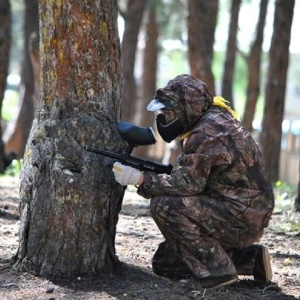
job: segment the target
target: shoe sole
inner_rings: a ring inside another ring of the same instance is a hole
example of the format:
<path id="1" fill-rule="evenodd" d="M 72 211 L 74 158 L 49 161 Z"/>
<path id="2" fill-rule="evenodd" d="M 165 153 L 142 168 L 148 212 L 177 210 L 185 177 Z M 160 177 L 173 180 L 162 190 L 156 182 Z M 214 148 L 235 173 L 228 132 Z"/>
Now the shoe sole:
<path id="1" fill-rule="evenodd" d="M 220 283 L 219 285 L 212 287 L 215 288 L 222 287 L 223 286 L 227 286 L 232 284 L 238 281 L 238 279 L 236 278 L 234 278 L 226 282 Z"/>
<path id="2" fill-rule="evenodd" d="M 230 285 L 238 281 L 238 278 L 233 278 L 229 280 L 213 286 L 207 286 L 203 285 L 203 288 L 216 288 Z"/>
<path id="3" fill-rule="evenodd" d="M 265 272 L 265 281 L 268 282 L 266 283 L 271 282 L 272 278 L 272 270 L 271 266 L 270 257 L 268 249 L 269 248 L 263 247 L 262 258 L 264 266 Z"/>

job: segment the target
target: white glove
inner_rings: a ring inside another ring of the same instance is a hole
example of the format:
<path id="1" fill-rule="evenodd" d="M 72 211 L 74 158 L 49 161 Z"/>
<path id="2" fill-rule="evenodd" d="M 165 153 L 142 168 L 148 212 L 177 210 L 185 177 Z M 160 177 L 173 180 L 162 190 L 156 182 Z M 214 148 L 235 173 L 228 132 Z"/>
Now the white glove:
<path id="1" fill-rule="evenodd" d="M 137 185 L 142 183 L 143 179 L 143 173 L 140 171 L 136 169 L 129 166 L 124 165 L 119 162 L 115 162 L 112 170 L 114 174 L 115 178 L 115 179 L 119 184 L 123 186 L 130 185 Z"/>

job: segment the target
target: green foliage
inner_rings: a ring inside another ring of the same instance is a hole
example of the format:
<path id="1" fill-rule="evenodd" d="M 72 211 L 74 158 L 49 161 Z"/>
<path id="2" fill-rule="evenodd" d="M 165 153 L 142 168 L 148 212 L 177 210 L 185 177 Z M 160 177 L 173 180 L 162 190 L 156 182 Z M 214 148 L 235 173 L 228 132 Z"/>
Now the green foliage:
<path id="1" fill-rule="evenodd" d="M 213 56 L 212 67 L 212 71 L 214 75 L 215 81 L 217 82 L 221 82 L 222 77 L 223 73 L 224 54 L 224 52 L 218 51 L 214 51 Z"/>
<path id="2" fill-rule="evenodd" d="M 0 177 L 8 177 L 6 176 L 13 177 L 18 176 L 21 169 L 22 164 L 22 160 L 13 160 L 12 162 L 5 171 L 6 172 L 2 175 L 0 175 Z"/>
<path id="3" fill-rule="evenodd" d="M 172 39 L 177 40 L 184 41 L 186 37 L 186 20 L 183 16 L 183 12 L 185 9 L 183 1 L 179 0 L 162 0 L 160 1 L 156 1 L 154 2 L 157 7 L 157 18 L 160 28 L 160 38 L 162 41 L 166 39 Z M 153 1 L 152 2 L 153 5 Z"/>
<path id="4" fill-rule="evenodd" d="M 1 118 L 6 121 L 9 121 L 13 119 L 17 114 L 18 106 L 19 96 L 18 92 L 10 90 L 6 90 L 4 99 L 2 105 L 2 114 Z"/>
<path id="5" fill-rule="evenodd" d="M 176 49 L 172 50 L 165 50 L 161 52 L 160 59 L 160 63 L 159 70 L 163 71 L 158 73 L 158 87 L 163 86 L 171 79 L 180 74 L 189 73 L 189 66 L 186 60 L 186 52 L 181 49 Z"/>
<path id="6" fill-rule="evenodd" d="M 243 113 L 244 108 L 246 100 L 246 93 L 248 77 L 247 66 L 245 59 L 239 55 L 237 55 L 236 60 L 234 78 L 234 100 L 235 108 L 239 114 L 240 115 L 244 114 Z"/>
<path id="7" fill-rule="evenodd" d="M 284 211 L 291 208 L 294 204 L 292 200 L 296 197 L 297 193 L 297 188 L 294 186 L 288 184 L 281 181 L 277 181 L 274 186 L 274 191 L 276 204 L 275 211 L 279 212 Z"/>
<path id="8" fill-rule="evenodd" d="M 272 222 L 271 228 L 276 231 L 284 233 L 291 232 L 300 232 L 300 213 L 294 210 L 295 198 L 297 194 L 297 188 L 293 186 L 287 184 L 280 181 L 277 181 L 274 187 L 275 201 L 275 206 L 274 213 L 281 216 L 275 220 L 277 221 Z"/>

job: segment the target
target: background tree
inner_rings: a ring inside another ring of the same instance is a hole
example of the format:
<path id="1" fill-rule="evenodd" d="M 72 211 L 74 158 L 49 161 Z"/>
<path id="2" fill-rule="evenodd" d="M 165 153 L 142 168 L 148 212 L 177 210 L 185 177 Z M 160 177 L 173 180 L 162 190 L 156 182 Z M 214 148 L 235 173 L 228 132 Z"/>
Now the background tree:
<path id="1" fill-rule="evenodd" d="M 31 63 L 33 70 L 34 91 L 32 97 L 33 104 L 34 110 L 35 111 L 38 105 L 39 96 L 40 76 L 40 66 L 39 45 L 39 35 L 37 32 L 33 32 L 30 37 L 29 44 L 29 50 Z"/>
<path id="2" fill-rule="evenodd" d="M 206 83 L 209 91 L 213 94 L 215 94 L 215 85 L 214 76 L 212 72 L 212 65 L 213 53 L 214 37 L 218 12 L 219 2 L 218 0 L 212 0 L 208 1 L 204 0 L 188 0 L 188 15 L 187 19 L 188 37 L 188 53 L 191 75 L 198 78 Z"/>
<path id="3" fill-rule="evenodd" d="M 273 27 L 273 32 L 269 54 L 269 63 L 265 96 L 265 100 L 264 113 L 262 123 L 262 131 L 260 135 L 260 142 L 266 167 L 272 181 L 277 181 L 279 176 L 279 163 L 281 147 L 282 125 L 284 110 L 287 74 L 289 62 L 289 49 L 291 33 L 291 29 L 295 0 L 284 0 L 286 1 L 277 0 L 275 3 L 275 11 Z"/>
<path id="4" fill-rule="evenodd" d="M 11 40 L 11 12 L 9 0 L 2 0 L 0 3 L 0 173 L 3 173 L 8 164 L 10 163 L 4 151 L 4 146 L 2 138 L 1 113 L 2 109 L 2 104 L 6 87 L 9 65 L 9 59 Z"/>
<path id="5" fill-rule="evenodd" d="M 187 25 L 186 18 L 183 18 L 183 12 L 186 16 L 186 1 L 178 0 L 170 1 L 166 0 L 160 1 L 152 1 L 156 6 L 156 13 L 158 26 L 159 30 L 158 43 L 159 50 L 157 76 L 157 88 L 164 86 L 171 78 L 183 72 L 178 67 L 182 64 L 186 68 L 183 68 L 188 70 L 186 60 L 187 53 L 185 45 L 187 37 L 186 33 L 187 29 Z M 156 135 L 158 142 L 154 147 L 150 147 L 149 155 L 154 159 L 162 161 L 164 163 L 172 163 L 175 167 L 180 150 L 177 141 L 174 141 L 170 144 L 163 141 L 158 133 Z M 165 63 L 166 61 L 170 61 L 171 65 L 170 64 L 171 69 L 174 69 L 175 73 L 167 71 Z M 172 47 L 168 48 L 172 41 L 177 41 L 179 45 L 172 49 Z M 148 116 L 154 121 L 153 112 L 150 116 L 148 112 Z M 154 124 L 154 128 L 156 129 L 156 124 Z M 180 62 L 182 58 L 184 62 Z"/>
<path id="6" fill-rule="evenodd" d="M 26 148 L 20 183 L 20 196 L 21 218 L 19 246 L 16 265 L 23 270 L 29 270 L 43 276 L 73 278 L 79 275 L 111 271 L 118 265 L 114 244 L 116 225 L 124 191 L 124 188 L 117 184 L 113 177 L 111 160 L 85 151 L 84 144 L 92 144 L 113 151 L 124 149 L 124 145 L 116 131 L 116 122 L 120 116 L 121 76 L 120 49 L 117 24 L 117 8 L 116 1 L 106 0 L 76 0 L 54 1 L 40 0 L 39 5 L 41 44 L 41 77 L 40 100 Z"/>
<path id="7" fill-rule="evenodd" d="M 239 15 L 241 0 L 231 0 L 231 8 L 229 30 L 225 60 L 222 82 L 222 88 L 221 95 L 230 102 L 232 107 L 234 108 L 233 86 L 236 55 L 237 49 L 237 39 L 238 25 Z"/>
<path id="8" fill-rule="evenodd" d="M 243 122 L 244 127 L 251 132 L 253 131 L 252 123 L 254 118 L 256 105 L 259 96 L 260 90 L 261 59 L 264 30 L 267 11 L 268 4 L 269 0 L 261 0 L 258 21 L 256 29 L 256 36 L 251 46 L 250 52 L 247 59 L 248 82 L 247 87 L 247 95 L 245 107 L 244 111 Z"/>
<path id="9" fill-rule="evenodd" d="M 299 163 L 299 178 L 297 191 L 297 195 L 295 201 L 295 210 L 298 212 L 300 212 L 300 160 Z"/>
<path id="10" fill-rule="evenodd" d="M 136 85 L 134 74 L 138 37 L 143 17 L 144 11 L 148 0 L 128 0 L 127 3 L 126 12 L 119 9 L 120 13 L 124 19 L 125 25 L 124 32 L 122 40 L 122 54 L 123 74 L 124 80 L 122 100 L 122 113 L 121 118 L 125 121 L 131 121 L 133 120 L 137 96 Z"/>
<path id="11" fill-rule="evenodd" d="M 149 3 L 147 11 L 147 17 L 145 29 L 145 45 L 143 55 L 143 62 L 142 79 L 140 88 L 141 92 L 138 98 L 136 107 L 135 118 L 134 123 L 140 126 L 146 127 L 151 126 L 154 122 L 154 118 L 153 113 L 148 112 L 146 109 L 147 105 L 154 96 L 156 91 L 157 72 L 158 58 L 159 53 L 158 44 L 158 38 L 159 32 L 156 14 L 156 2 Z M 149 150 L 153 148 L 153 146 L 148 146 L 146 147 L 139 147 L 135 149 L 135 155 L 142 157 L 149 157 Z"/>
<path id="12" fill-rule="evenodd" d="M 33 32 L 38 32 L 38 0 L 24 0 L 25 7 L 24 18 L 24 44 L 22 56 L 21 69 L 20 75 L 21 79 L 20 87 L 19 106 L 19 111 L 17 116 L 8 126 L 4 133 L 5 151 L 8 154 L 14 154 L 15 158 L 19 159 L 23 157 L 25 147 L 32 123 L 33 119 L 34 111 L 33 94 L 34 96 L 34 78 L 33 69 L 30 56 L 30 37 Z"/>

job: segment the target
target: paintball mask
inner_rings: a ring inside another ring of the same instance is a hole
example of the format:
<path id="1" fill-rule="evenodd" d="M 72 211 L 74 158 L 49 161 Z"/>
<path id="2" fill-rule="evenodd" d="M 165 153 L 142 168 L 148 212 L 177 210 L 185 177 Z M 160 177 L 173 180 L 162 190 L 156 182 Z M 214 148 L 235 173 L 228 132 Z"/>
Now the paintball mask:
<path id="1" fill-rule="evenodd" d="M 173 106 L 170 100 L 165 100 L 153 99 L 147 107 L 147 111 L 153 111 L 156 116 L 156 123 L 158 131 L 163 140 L 169 143 L 173 140 L 180 135 L 184 133 L 184 128 L 180 119 L 176 115 L 173 110 Z"/>

